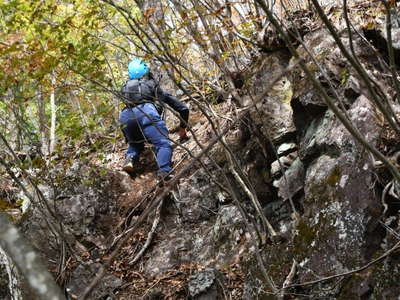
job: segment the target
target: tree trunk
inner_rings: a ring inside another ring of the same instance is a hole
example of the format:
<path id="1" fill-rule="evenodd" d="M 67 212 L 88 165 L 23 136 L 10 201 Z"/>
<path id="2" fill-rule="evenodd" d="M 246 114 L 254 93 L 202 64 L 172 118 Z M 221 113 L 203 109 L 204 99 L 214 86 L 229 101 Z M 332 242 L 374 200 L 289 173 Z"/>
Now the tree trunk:
<path id="1" fill-rule="evenodd" d="M 13 261 L 17 268 L 19 273 L 23 276 L 29 286 L 32 293 L 29 299 L 46 300 L 50 299 L 55 300 L 65 300 L 65 297 L 55 282 L 53 278 L 41 261 L 38 254 L 34 252 L 33 248 L 29 244 L 15 226 L 11 224 L 8 216 L 0 212 L 0 246 L 8 261 Z M 22 290 L 20 283 L 14 280 L 19 276 L 14 276 L 15 272 L 11 269 L 10 285 L 17 298 L 13 298 L 18 300 L 19 293 L 16 292 Z M 20 285 L 16 288 L 13 288 L 15 284 Z M 10 262 L 8 265 L 11 266 Z"/>
<path id="2" fill-rule="evenodd" d="M 41 150 L 41 151 L 43 155 L 47 155 L 48 153 L 49 147 L 46 132 L 46 123 L 45 104 L 44 99 L 42 93 L 42 91 L 39 87 L 39 93 L 37 96 L 37 109 L 38 117 L 37 115 L 38 121 L 38 125 L 40 134 Z"/>
<path id="3" fill-rule="evenodd" d="M 18 300 L 23 299 L 21 288 L 20 277 L 17 269 L 10 258 L 7 255 L 4 250 L 0 247 L 0 265 L 3 265 L 7 274 L 8 278 L 8 296 L 10 296 L 12 300 Z M 4 293 L 3 296 L 5 296 Z"/>
<path id="4" fill-rule="evenodd" d="M 52 89 L 50 97 L 51 114 L 51 118 L 50 137 L 49 148 L 49 152 L 50 156 L 54 151 L 56 142 L 55 129 L 56 131 L 56 112 L 55 93 L 56 78 L 54 73 L 53 72 L 51 81 L 52 85 Z"/>

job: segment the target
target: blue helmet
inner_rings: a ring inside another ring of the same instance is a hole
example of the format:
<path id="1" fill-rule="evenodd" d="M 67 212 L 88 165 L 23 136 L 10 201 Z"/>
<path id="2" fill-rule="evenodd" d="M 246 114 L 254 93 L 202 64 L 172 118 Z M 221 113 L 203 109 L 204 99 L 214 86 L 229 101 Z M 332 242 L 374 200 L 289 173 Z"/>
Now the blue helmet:
<path id="1" fill-rule="evenodd" d="M 132 79 L 138 79 L 142 77 L 148 73 L 149 71 L 149 67 L 147 63 L 142 60 L 138 58 L 135 58 L 129 63 L 128 68 L 129 78 Z"/>

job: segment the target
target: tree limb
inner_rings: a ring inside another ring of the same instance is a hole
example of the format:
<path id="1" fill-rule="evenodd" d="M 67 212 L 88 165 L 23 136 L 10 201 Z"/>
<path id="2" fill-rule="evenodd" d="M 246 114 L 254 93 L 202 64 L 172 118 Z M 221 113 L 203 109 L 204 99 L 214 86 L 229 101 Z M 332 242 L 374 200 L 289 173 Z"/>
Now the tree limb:
<path id="1" fill-rule="evenodd" d="M 0 245 L 3 249 L 16 265 L 20 272 L 20 273 L 26 280 L 32 290 L 36 295 L 35 299 L 42 300 L 54 299 L 55 300 L 63 300 L 65 297 L 51 275 L 47 270 L 37 253 L 33 249 L 22 235 L 10 221 L 7 215 L 0 212 Z"/>

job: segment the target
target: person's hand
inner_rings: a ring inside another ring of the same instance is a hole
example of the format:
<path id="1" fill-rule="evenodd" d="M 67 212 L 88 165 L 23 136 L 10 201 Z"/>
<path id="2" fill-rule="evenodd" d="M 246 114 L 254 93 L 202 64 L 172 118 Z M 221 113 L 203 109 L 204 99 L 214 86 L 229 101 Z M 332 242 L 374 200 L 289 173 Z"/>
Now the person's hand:
<path id="1" fill-rule="evenodd" d="M 180 127 L 178 130 L 178 134 L 180 138 L 180 141 L 185 141 L 189 139 L 189 136 L 188 138 L 186 128 L 184 128 Z"/>

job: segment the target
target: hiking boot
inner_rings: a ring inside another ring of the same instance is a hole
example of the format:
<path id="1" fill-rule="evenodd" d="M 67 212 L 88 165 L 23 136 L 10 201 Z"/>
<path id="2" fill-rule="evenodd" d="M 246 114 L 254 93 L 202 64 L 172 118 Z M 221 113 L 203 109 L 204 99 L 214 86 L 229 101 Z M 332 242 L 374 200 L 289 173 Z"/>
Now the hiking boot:
<path id="1" fill-rule="evenodd" d="M 158 171 L 157 172 L 157 178 L 160 179 L 158 180 L 162 182 L 164 181 L 168 181 L 172 179 L 172 175 L 169 173 L 165 171 L 160 170 Z"/>
<path id="2" fill-rule="evenodd" d="M 122 169 L 124 171 L 130 173 L 134 171 L 134 167 L 137 163 L 138 162 L 138 158 L 131 158 L 129 157 L 125 159 Z"/>

